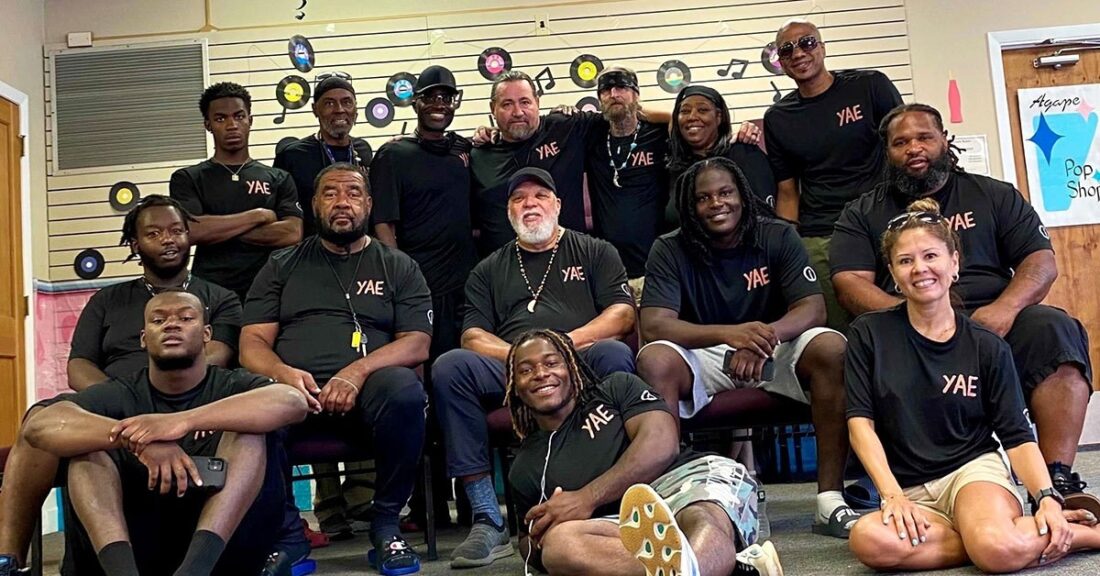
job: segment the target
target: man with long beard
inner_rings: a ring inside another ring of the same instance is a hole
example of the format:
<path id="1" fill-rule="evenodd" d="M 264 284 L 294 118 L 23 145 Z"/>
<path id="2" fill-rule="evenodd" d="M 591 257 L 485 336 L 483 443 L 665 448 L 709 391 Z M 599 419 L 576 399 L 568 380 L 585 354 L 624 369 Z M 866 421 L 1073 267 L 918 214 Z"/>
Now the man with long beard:
<path id="1" fill-rule="evenodd" d="M 424 437 L 426 394 L 414 368 L 428 359 L 432 315 L 430 293 L 415 262 L 404 254 L 365 235 L 372 204 L 363 174 L 355 164 L 337 163 L 323 169 L 316 180 L 313 208 L 320 232 L 299 245 L 274 253 L 257 277 L 245 306 L 245 319 L 241 339 L 241 365 L 296 387 L 308 396 L 312 408 L 324 412 L 310 417 L 304 423 L 290 428 L 288 442 L 311 433 L 339 434 L 357 443 L 365 442 L 374 449 L 377 479 L 375 497 L 369 509 L 374 562 L 384 575 L 418 571 L 419 558 L 399 533 L 399 514 L 412 492 Z"/>
<path id="2" fill-rule="evenodd" d="M 460 479 L 471 504 L 475 523 L 467 539 L 452 553 L 452 568 L 481 567 L 512 553 L 489 473 L 487 407 L 500 406 L 504 396 L 504 361 L 514 337 L 532 328 L 548 328 L 565 332 L 583 357 L 601 377 L 616 371 L 633 371 L 633 352 L 621 340 L 634 330 L 635 314 L 624 268 L 612 245 L 558 225 L 561 206 L 552 176 L 544 170 L 529 167 L 517 171 L 508 182 L 508 217 L 518 238 L 497 250 L 475 267 L 466 286 L 467 303 L 461 349 L 445 353 L 432 367 L 433 395 L 445 442 L 449 476 Z"/>
<path id="3" fill-rule="evenodd" d="M 965 313 L 1010 344 L 1031 417 L 1037 428 L 1039 444 L 1056 489 L 1065 496 L 1067 509 L 1084 508 L 1100 516 L 1100 500 L 1082 490 L 1087 486 L 1072 469 L 1091 391 L 1091 372 L 1087 334 L 1081 323 L 1058 308 L 1040 305 L 1058 275 L 1050 238 L 1038 215 L 1011 184 L 960 170 L 938 110 L 923 104 L 906 104 L 893 109 L 879 126 L 887 154 L 886 182 L 848 205 L 837 222 L 830 254 L 832 276 L 840 303 L 855 315 L 891 307 L 903 301 L 880 254 L 879 243 L 884 232 L 904 220 L 906 206 L 915 199 L 929 197 L 939 203 L 943 215 L 961 238 L 961 267 L 954 287 Z M 919 214 L 915 217 L 934 219 L 939 215 Z"/>

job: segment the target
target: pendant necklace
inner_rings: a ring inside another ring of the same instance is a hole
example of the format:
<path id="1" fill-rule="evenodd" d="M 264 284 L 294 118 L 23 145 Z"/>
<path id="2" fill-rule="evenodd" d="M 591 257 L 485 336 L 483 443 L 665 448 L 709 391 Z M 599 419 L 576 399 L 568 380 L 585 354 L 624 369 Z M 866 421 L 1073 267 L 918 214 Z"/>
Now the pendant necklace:
<path id="1" fill-rule="evenodd" d="M 338 163 L 330 147 L 324 140 L 320 132 L 319 131 L 317 137 L 322 149 L 322 165 L 326 165 L 325 160 L 327 157 L 328 165 Z M 347 162 L 355 164 L 360 164 L 359 160 L 355 152 L 353 144 L 350 141 L 347 150 L 348 158 Z"/>
<path id="2" fill-rule="evenodd" d="M 239 173 L 247 166 L 252 162 L 252 158 L 248 158 L 243 164 L 239 166 L 237 170 L 235 171 L 231 169 L 225 164 L 216 160 L 210 159 L 215 163 L 223 167 L 227 171 L 231 174 L 230 181 L 236 182 L 240 180 Z"/>
<path id="3" fill-rule="evenodd" d="M 143 275 L 141 278 L 144 286 L 151 296 L 156 296 L 163 288 L 154 287 Z M 187 277 L 179 288 L 186 291 L 190 284 L 192 277 L 189 271 Z"/>
<path id="4" fill-rule="evenodd" d="M 617 165 L 614 159 L 614 155 L 611 149 L 611 143 L 612 135 L 609 128 L 607 139 L 607 150 L 609 157 L 609 164 L 613 170 L 613 176 L 612 183 L 617 188 L 621 188 L 619 180 L 619 171 L 625 169 L 630 157 L 637 145 L 636 142 L 640 129 L 636 128 L 634 132 L 633 137 L 628 150 L 622 162 Z M 620 146 L 617 150 L 621 150 Z"/>
<path id="5" fill-rule="evenodd" d="M 368 243 L 361 249 L 354 269 L 350 281 L 345 285 L 336 270 L 324 247 L 321 247 L 323 257 L 345 298 L 346 303 L 354 328 L 351 336 L 350 347 L 354 349 L 365 358 L 367 354 L 367 347 L 366 334 L 359 322 L 358 317 L 350 297 L 351 287 L 356 281 L 364 255 L 367 249 Z"/>
<path id="6" fill-rule="evenodd" d="M 547 280 L 559 247 L 561 238 L 564 233 L 564 228 L 559 231 L 555 241 L 548 264 L 537 290 L 532 289 L 531 284 L 525 270 L 518 238 L 515 245 L 517 257 L 519 264 L 520 271 L 528 290 L 532 294 L 532 298 L 528 303 L 526 307 L 529 313 L 534 313 L 536 304 L 545 286 Z"/>

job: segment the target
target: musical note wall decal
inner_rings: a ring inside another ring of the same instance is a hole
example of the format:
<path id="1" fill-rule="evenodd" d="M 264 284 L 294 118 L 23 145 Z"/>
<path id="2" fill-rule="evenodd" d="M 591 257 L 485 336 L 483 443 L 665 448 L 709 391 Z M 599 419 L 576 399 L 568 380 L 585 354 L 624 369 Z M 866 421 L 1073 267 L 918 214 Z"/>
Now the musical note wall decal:
<path id="1" fill-rule="evenodd" d="M 773 99 L 773 103 L 779 102 L 782 97 L 782 94 L 778 88 L 775 84 L 774 81 L 770 81 L 771 86 L 774 90 Z"/>
<path id="2" fill-rule="evenodd" d="M 738 79 L 743 78 L 744 74 L 750 61 L 737 58 L 732 58 L 727 66 L 717 70 L 717 74 L 722 77 L 730 76 L 734 79 Z M 739 70 L 733 70 L 734 67 L 739 67 Z"/>
<path id="3" fill-rule="evenodd" d="M 556 81 L 548 65 L 536 75 L 535 80 L 538 87 L 537 96 L 541 97 L 544 93 L 553 89 L 556 85 Z M 542 80 L 545 75 L 546 79 L 546 84 L 544 85 Z"/>

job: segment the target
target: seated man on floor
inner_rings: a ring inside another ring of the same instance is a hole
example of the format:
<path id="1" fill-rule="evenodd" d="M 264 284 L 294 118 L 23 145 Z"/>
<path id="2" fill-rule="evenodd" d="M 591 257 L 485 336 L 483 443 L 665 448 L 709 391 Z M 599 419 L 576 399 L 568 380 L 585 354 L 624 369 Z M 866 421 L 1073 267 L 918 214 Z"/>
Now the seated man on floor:
<path id="1" fill-rule="evenodd" d="M 728 458 L 680 450 L 676 423 L 667 404 L 637 376 L 619 372 L 599 380 L 579 356 L 568 336 L 552 330 L 532 330 L 518 337 L 508 356 L 506 402 L 511 411 L 514 430 L 522 440 L 508 479 L 517 494 L 517 513 L 524 519 L 520 547 L 526 562 L 542 567 L 552 575 L 634 575 L 643 567 L 648 575 L 782 575 L 778 557 L 771 543 L 757 544 L 756 484 L 743 466 Z"/>
<path id="2" fill-rule="evenodd" d="M 903 301 L 878 246 L 885 232 L 905 220 L 906 206 L 917 198 L 933 198 L 961 239 L 962 264 L 954 289 L 964 310 L 973 320 L 1006 340 L 1010 345 L 1023 391 L 1038 437 L 1038 444 L 1056 489 L 1065 496 L 1067 509 L 1087 508 L 1100 514 L 1100 499 L 1083 491 L 1087 484 L 1072 470 L 1092 388 L 1088 336 L 1081 323 L 1059 308 L 1041 305 L 1059 273 L 1049 235 L 1035 211 L 1011 184 L 960 170 L 938 110 L 923 104 L 906 104 L 893 109 L 882 121 L 879 134 L 884 138 L 887 157 L 887 181 L 849 204 L 838 219 L 830 251 L 832 276 L 840 303 L 854 315 L 892 307 Z"/>
<path id="3" fill-rule="evenodd" d="M 111 377 L 121 378 L 130 376 L 148 365 L 148 354 L 139 343 L 145 305 L 158 292 L 167 288 L 178 288 L 194 294 L 208 306 L 206 313 L 212 332 L 212 339 L 206 344 L 205 353 L 209 364 L 225 367 L 235 362 L 241 318 L 241 305 L 236 295 L 229 290 L 191 274 L 189 268 L 191 215 L 174 200 L 162 195 L 144 196 L 123 220 L 121 245 L 130 248 L 131 254 L 127 259 L 138 258 L 143 272 L 139 278 L 105 287 L 94 294 L 83 309 L 73 334 L 67 370 L 69 387 L 77 392 Z"/>
<path id="4" fill-rule="evenodd" d="M 621 340 L 634 330 L 635 312 L 624 266 L 611 244 L 558 225 L 561 204 L 551 175 L 541 169 L 529 167 L 518 170 L 509 181 L 508 217 L 518 236 L 477 265 L 467 282 L 462 349 L 446 352 L 433 366 L 434 397 L 445 443 L 449 476 L 460 479 L 469 498 L 475 523 L 466 540 L 453 551 L 451 566 L 457 568 L 483 566 L 513 553 L 489 472 L 487 414 L 500 406 L 504 397 L 504 362 L 513 339 L 532 328 L 550 328 L 567 332 L 587 363 L 601 376 L 617 371 L 633 371 L 633 352 Z"/>
<path id="5" fill-rule="evenodd" d="M 74 394 L 64 395 L 31 408 L 21 434 L 30 448 L 66 461 L 68 493 L 79 525 L 67 523 L 66 540 L 68 551 L 62 574 L 155 575 L 259 574 L 278 534 L 285 493 L 282 472 L 266 458 L 276 440 L 268 433 L 306 417 L 306 398 L 293 388 L 242 370 L 228 371 L 208 364 L 203 351 L 213 332 L 205 320 L 203 303 L 194 295 L 174 288 L 154 296 L 147 305 L 141 341 L 148 351 L 149 366 L 128 378 L 113 378 Z M 199 466 L 224 474 L 224 486 L 204 486 Z M 23 485 L 5 485 L 5 499 L 31 500 Z M 46 487 L 33 496 L 44 496 L 54 478 L 45 476 Z"/>
<path id="6" fill-rule="evenodd" d="M 677 198 L 682 228 L 658 239 L 648 259 L 641 315 L 642 336 L 649 342 L 638 354 L 638 374 L 664 397 L 682 418 L 691 418 L 721 391 L 750 386 L 804 403 L 811 403 L 819 456 L 817 511 L 812 531 L 845 539 L 858 514 L 845 504 L 841 493 L 844 467 L 849 449 L 844 417 L 845 403 L 843 372 L 845 337 L 824 327 L 826 308 L 813 268 L 793 226 L 772 218 L 770 209 L 752 193 L 742 171 L 732 161 L 720 157 L 700 161 L 688 169 L 678 181 Z"/>
<path id="7" fill-rule="evenodd" d="M 354 516 L 369 517 L 373 561 L 384 574 L 408 574 L 419 570 L 419 558 L 400 534 L 398 516 L 412 493 L 424 439 L 426 395 L 419 377 L 412 369 L 427 360 L 432 330 L 431 295 L 416 263 L 408 256 L 365 235 L 372 204 L 365 177 L 356 164 L 334 163 L 321 171 L 316 179 L 313 207 L 319 232 L 298 245 L 275 252 L 257 276 L 246 303 L 241 342 L 241 362 L 246 368 L 296 386 L 321 413 L 290 429 L 288 440 L 317 435 L 338 435 L 373 448 L 377 473 L 375 499 L 368 509 L 350 511 Z"/>

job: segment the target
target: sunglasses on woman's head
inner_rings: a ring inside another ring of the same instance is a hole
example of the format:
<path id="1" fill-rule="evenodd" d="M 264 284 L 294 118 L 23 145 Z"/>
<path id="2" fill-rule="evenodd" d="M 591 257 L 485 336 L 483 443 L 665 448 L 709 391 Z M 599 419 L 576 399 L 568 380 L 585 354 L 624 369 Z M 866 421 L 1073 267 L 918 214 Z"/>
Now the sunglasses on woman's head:
<path id="1" fill-rule="evenodd" d="M 804 35 L 795 42 L 788 41 L 777 47 L 777 53 L 780 59 L 788 59 L 792 57 L 796 45 L 805 52 L 809 52 L 813 50 L 818 46 L 820 41 L 814 35 Z"/>
<path id="2" fill-rule="evenodd" d="M 893 231 L 899 229 L 911 220 L 932 224 L 941 224 L 944 220 L 942 215 L 934 212 L 920 211 L 918 212 L 908 212 L 900 214 L 891 219 L 887 225 L 887 231 Z"/>

